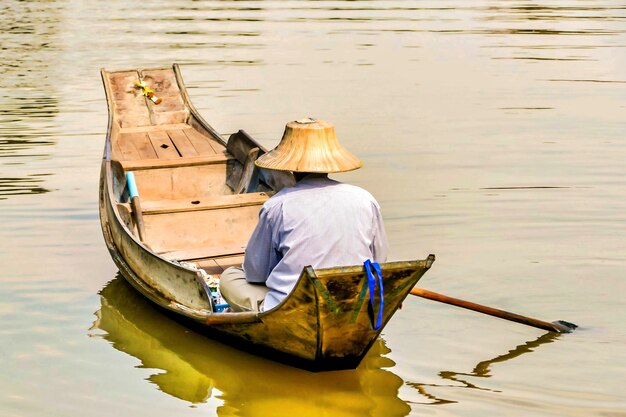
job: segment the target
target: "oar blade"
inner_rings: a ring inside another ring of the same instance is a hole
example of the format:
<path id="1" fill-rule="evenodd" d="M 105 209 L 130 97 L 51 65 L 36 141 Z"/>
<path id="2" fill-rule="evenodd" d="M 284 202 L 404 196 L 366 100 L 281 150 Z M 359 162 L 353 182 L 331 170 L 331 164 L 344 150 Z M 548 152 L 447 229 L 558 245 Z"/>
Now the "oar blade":
<path id="1" fill-rule="evenodd" d="M 562 320 L 558 320 L 551 323 L 556 327 L 560 334 L 561 333 L 570 333 L 574 331 L 578 327 L 576 324 Z"/>

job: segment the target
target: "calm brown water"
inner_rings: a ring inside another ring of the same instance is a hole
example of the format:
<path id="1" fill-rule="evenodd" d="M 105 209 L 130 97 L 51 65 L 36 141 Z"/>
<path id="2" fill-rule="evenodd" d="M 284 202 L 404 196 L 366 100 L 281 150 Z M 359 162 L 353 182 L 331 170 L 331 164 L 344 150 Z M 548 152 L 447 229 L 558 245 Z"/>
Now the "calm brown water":
<path id="1" fill-rule="evenodd" d="M 89 2 L 64 0 L 43 2 L 5 1 L 0 6 L 0 413 L 4 416 L 421 416 L 626 416 L 626 6 L 614 0 L 490 1 L 145 1 L 131 6 L 126 1 Z M 165 66 L 180 63 L 194 103 L 207 120 L 223 134 L 244 128 L 269 148 L 277 142 L 287 121 L 308 115 L 333 121 L 341 140 L 367 163 L 364 169 L 336 177 L 368 188 L 382 204 L 394 259 L 420 258 L 435 252 L 439 260 L 421 281 L 422 287 L 548 320 L 565 319 L 582 325 L 574 334 L 559 336 L 420 299 L 409 299 L 357 371 L 311 374 L 228 349 L 183 328 L 156 312 L 119 279 L 101 238 L 97 209 L 97 181 L 108 116 L 98 70 Z"/>

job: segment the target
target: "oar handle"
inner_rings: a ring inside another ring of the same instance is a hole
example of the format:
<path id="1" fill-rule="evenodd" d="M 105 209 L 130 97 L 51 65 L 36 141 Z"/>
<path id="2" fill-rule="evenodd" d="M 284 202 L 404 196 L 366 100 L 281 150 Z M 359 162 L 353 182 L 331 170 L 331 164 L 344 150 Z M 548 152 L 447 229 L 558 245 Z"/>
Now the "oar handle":
<path id="1" fill-rule="evenodd" d="M 576 325 L 563 321 L 552 322 L 552 323 L 539 320 L 517 314 L 467 301 L 451 297 L 420 288 L 413 288 L 410 293 L 413 295 L 440 302 L 471 310 L 507 320 L 527 325 L 549 331 L 560 333 L 569 333 L 577 327 Z"/>

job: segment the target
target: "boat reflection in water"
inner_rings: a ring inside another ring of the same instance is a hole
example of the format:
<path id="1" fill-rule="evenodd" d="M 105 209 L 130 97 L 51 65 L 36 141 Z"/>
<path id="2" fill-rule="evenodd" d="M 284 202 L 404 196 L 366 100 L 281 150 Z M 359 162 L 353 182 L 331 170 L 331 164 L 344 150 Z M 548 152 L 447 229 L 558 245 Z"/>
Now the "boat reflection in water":
<path id="1" fill-rule="evenodd" d="M 380 338 L 356 370 L 313 373 L 283 365 L 228 347 L 192 331 L 170 319 L 152 306 L 119 276 L 104 287 L 101 293 L 101 306 L 92 330 L 99 329 L 107 333 L 100 335 L 117 349 L 140 359 L 142 368 L 159 369 L 148 379 L 166 393 L 194 404 L 202 403 L 215 396 L 224 402 L 217 413 L 256 416 L 267 414 L 268 410 L 279 410 L 289 415 L 326 415 L 330 409 L 333 416 L 371 415 L 404 416 L 410 412 L 410 406 L 398 397 L 398 390 L 405 383 L 398 376 L 384 369 L 394 366 L 394 362 L 382 356 L 389 351 Z"/>
<path id="2" fill-rule="evenodd" d="M 476 378 L 489 378 L 491 365 L 516 358 L 560 337 L 557 333 L 548 333 L 518 346 L 504 354 L 478 363 L 471 372 L 440 371 L 439 376 L 446 382 L 433 384 L 405 381 L 385 368 L 392 368 L 396 363 L 382 355 L 390 352 L 382 339 L 378 339 L 359 367 L 355 370 L 313 373 L 277 363 L 229 347 L 205 337 L 184 327 L 160 312 L 118 275 L 101 290 L 101 309 L 96 313 L 97 318 L 91 330 L 102 330 L 106 334 L 91 334 L 105 338 L 117 349 L 140 359 L 142 368 L 159 369 L 147 379 L 157 385 L 161 391 L 192 404 L 203 403 L 213 397 L 223 401 L 217 413 L 251 416 L 265 415 L 272 409 L 287 411 L 291 415 L 326 415 L 330 409 L 333 416 L 373 415 L 405 416 L 411 412 L 410 405 L 398 396 L 400 387 L 406 385 L 416 390 L 426 401 L 414 403 L 437 405 L 457 402 L 452 398 L 443 398 L 430 392 L 448 388 L 463 388 L 487 390 L 468 380 Z"/>

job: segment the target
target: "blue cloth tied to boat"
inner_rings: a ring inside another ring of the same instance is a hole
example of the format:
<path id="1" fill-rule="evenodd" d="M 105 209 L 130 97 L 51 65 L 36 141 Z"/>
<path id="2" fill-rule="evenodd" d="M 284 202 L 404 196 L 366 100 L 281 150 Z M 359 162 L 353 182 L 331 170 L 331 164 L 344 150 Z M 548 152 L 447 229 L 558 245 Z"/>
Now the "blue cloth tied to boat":
<path id="1" fill-rule="evenodd" d="M 373 262 L 369 259 L 364 262 L 364 268 L 366 272 L 368 283 L 370 299 L 368 310 L 371 322 L 374 330 L 378 330 L 382 325 L 384 305 L 384 293 L 381 267 L 378 262 Z M 379 306 L 377 314 L 375 318 L 375 293 L 378 288 L 379 292 Z"/>

